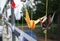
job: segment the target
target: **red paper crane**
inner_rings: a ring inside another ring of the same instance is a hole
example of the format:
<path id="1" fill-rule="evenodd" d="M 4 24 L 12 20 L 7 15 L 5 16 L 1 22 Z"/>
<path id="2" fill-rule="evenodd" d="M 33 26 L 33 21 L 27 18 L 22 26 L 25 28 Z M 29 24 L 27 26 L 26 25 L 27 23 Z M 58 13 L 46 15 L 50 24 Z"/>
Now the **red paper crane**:
<path id="1" fill-rule="evenodd" d="M 55 11 L 53 15 L 52 18 L 50 14 L 44 22 L 40 21 L 42 22 L 40 22 L 44 30 L 45 29 L 50 29 L 51 25 L 52 22 L 55 14 Z"/>
<path id="2" fill-rule="evenodd" d="M 16 3 L 15 5 L 14 0 L 12 0 L 11 4 L 11 8 L 16 8 Z"/>

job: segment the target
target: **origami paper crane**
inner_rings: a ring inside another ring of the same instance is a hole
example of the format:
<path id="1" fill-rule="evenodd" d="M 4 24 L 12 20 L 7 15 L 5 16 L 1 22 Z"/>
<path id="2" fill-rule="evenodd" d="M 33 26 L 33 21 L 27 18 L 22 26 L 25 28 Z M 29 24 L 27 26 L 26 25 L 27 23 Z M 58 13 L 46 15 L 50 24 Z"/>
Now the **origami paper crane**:
<path id="1" fill-rule="evenodd" d="M 43 17 L 36 20 L 30 20 L 29 13 L 28 13 L 28 10 L 26 9 L 26 17 L 25 17 L 26 22 L 27 22 L 28 26 L 30 29 L 34 29 L 35 28 L 35 26 L 38 23 L 42 21 L 43 22 L 44 20 L 46 20 L 46 16 Z M 43 21 L 42 20 L 43 20 Z"/>

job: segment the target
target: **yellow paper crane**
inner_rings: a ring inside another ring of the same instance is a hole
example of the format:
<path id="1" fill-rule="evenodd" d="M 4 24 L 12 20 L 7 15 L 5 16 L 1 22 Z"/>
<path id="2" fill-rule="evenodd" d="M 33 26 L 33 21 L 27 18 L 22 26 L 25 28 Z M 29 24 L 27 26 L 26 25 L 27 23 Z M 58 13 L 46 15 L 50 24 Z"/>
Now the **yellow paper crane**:
<path id="1" fill-rule="evenodd" d="M 25 19 L 27 23 L 29 28 L 32 29 L 34 29 L 36 24 L 45 19 L 46 16 L 43 16 L 43 17 L 36 20 L 30 20 L 29 14 L 27 8 L 26 10 L 26 15 Z"/>

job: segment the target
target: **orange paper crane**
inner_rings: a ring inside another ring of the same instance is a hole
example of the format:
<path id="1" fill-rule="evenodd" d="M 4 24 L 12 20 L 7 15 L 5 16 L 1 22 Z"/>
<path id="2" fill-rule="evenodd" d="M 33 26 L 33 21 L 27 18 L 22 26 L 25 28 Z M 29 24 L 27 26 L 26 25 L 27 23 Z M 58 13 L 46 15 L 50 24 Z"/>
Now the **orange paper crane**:
<path id="1" fill-rule="evenodd" d="M 26 11 L 26 15 L 25 19 L 27 23 L 29 28 L 32 29 L 34 29 L 36 24 L 42 20 L 43 18 L 43 17 L 36 20 L 30 20 L 29 14 L 27 8 Z M 41 19 L 41 20 L 40 21 L 40 19 Z"/>
<path id="2" fill-rule="evenodd" d="M 26 8 L 26 15 L 25 19 L 27 23 L 29 28 L 32 29 L 36 28 L 35 27 L 35 23 L 34 20 L 30 20 L 29 13 L 28 15 L 28 10 Z"/>

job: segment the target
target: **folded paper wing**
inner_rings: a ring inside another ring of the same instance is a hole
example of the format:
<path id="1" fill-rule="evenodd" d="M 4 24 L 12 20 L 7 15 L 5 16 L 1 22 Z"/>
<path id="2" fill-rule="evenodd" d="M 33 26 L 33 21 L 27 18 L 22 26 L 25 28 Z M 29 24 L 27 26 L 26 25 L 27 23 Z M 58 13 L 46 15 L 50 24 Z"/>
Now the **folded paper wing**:
<path id="1" fill-rule="evenodd" d="M 26 15 L 25 19 L 27 23 L 29 28 L 30 28 L 30 19 L 27 8 L 26 11 Z"/>
<path id="2" fill-rule="evenodd" d="M 38 22 L 43 23 L 47 18 L 48 17 L 44 16 L 40 18 L 36 20 L 35 19 L 35 24 L 40 23 Z"/>
<path id="3" fill-rule="evenodd" d="M 29 13 L 28 15 L 28 10 L 26 8 L 26 15 L 25 19 L 27 23 L 29 28 L 32 29 L 36 28 L 35 27 L 35 21 L 34 20 L 30 20 Z"/>
<path id="4" fill-rule="evenodd" d="M 41 23 L 45 22 L 47 18 L 46 16 L 42 16 L 44 17 L 40 18 Z"/>
<path id="5" fill-rule="evenodd" d="M 51 18 L 51 24 L 53 20 L 56 12 L 54 12 Z"/>

